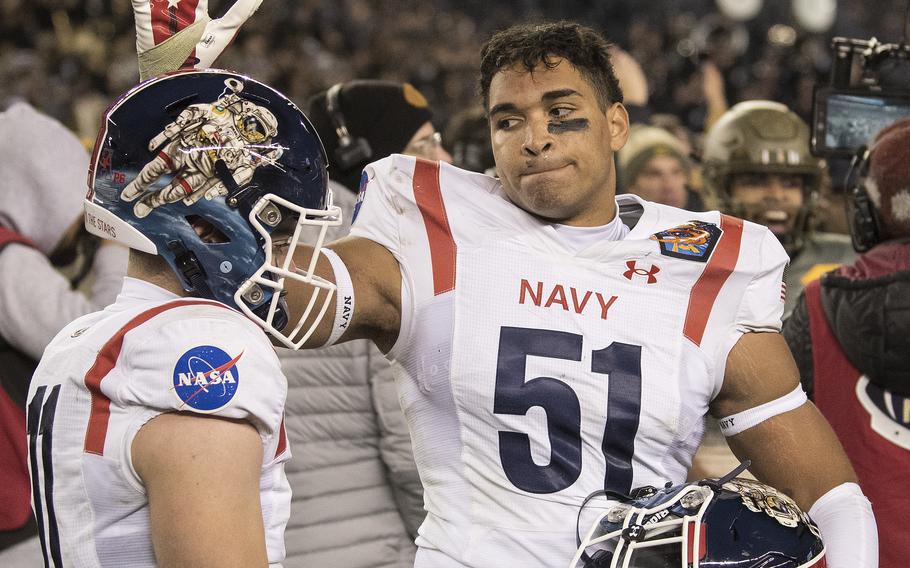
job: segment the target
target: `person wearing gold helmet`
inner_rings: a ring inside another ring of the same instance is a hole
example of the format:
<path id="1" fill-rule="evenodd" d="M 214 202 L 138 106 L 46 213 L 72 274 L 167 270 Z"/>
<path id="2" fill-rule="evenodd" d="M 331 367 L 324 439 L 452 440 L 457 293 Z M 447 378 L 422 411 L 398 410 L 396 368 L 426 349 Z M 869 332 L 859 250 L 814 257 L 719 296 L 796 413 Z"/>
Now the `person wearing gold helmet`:
<path id="1" fill-rule="evenodd" d="M 807 124 L 783 104 L 770 101 L 757 100 L 738 103 L 722 116 L 706 135 L 703 156 L 703 175 L 706 188 L 718 198 L 725 209 L 737 216 L 767 226 L 780 240 L 792 260 L 784 273 L 786 297 L 785 315 L 791 311 L 803 287 L 826 271 L 853 260 L 854 254 L 849 236 L 813 231 L 813 217 L 825 171 L 825 163 L 810 154 L 810 132 Z"/>

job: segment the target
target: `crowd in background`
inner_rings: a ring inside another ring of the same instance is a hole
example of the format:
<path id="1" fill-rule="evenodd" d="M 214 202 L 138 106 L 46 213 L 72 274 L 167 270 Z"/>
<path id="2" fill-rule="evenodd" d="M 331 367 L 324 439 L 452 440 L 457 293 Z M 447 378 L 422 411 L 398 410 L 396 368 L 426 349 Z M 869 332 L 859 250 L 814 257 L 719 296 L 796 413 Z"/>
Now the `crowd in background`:
<path id="1" fill-rule="evenodd" d="M 740 24 L 722 16 L 713 0 L 683 0 L 670 3 L 633 0 L 614 0 L 609 2 L 520 0 L 494 2 L 435 0 L 431 2 L 408 0 L 273 0 L 245 25 L 218 65 L 249 72 L 302 104 L 310 95 L 351 77 L 409 81 L 427 96 L 441 125 L 455 113 L 475 103 L 476 66 L 481 43 L 494 31 L 521 20 L 568 18 L 597 27 L 640 62 L 647 76 L 652 111 L 677 115 L 685 126 L 698 133 L 703 128 L 705 108 L 701 71 L 704 60 L 712 60 L 723 76 L 729 104 L 750 98 L 782 101 L 806 120 L 811 111 L 812 85 L 824 80 L 830 66 L 830 37 L 841 36 L 901 41 L 903 18 L 880 18 L 881 14 L 904 14 L 905 0 L 871 3 L 855 0 L 838 2 L 836 19 L 829 30 L 813 34 L 798 25 L 789 0 L 767 0 L 757 16 Z M 131 5 L 125 0 L 0 0 L 0 107 L 20 97 L 75 129 L 82 138 L 93 139 L 100 115 L 111 99 L 137 82 Z M 228 2 L 212 0 L 209 11 L 215 16 L 226 10 Z"/>

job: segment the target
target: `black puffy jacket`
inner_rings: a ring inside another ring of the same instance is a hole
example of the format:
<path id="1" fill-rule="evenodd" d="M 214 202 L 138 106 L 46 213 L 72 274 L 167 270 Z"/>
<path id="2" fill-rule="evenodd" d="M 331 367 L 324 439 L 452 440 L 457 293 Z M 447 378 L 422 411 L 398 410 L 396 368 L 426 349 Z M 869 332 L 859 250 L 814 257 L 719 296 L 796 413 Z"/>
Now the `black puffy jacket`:
<path id="1" fill-rule="evenodd" d="M 882 243 L 859 257 L 854 264 L 844 266 L 823 276 L 821 283 L 821 300 L 826 317 L 848 360 L 873 383 L 897 395 L 910 396 L 910 238 Z M 791 316 L 784 323 L 783 332 L 799 367 L 805 391 L 811 396 L 813 384 L 813 364 L 808 312 L 805 297 L 801 297 Z"/>

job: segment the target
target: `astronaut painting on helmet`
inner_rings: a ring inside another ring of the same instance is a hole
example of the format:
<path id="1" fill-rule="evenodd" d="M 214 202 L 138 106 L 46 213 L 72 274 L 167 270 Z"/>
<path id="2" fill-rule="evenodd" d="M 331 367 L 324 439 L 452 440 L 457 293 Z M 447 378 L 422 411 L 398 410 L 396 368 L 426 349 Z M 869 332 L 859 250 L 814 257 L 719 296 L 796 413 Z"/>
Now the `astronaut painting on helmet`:
<path id="1" fill-rule="evenodd" d="M 784 273 L 786 298 L 785 316 L 791 311 L 804 285 L 837 266 L 851 262 L 855 256 L 848 236 L 816 231 L 814 227 L 818 220 L 814 219 L 825 172 L 825 161 L 810 155 L 810 134 L 808 125 L 784 105 L 769 101 L 747 101 L 736 105 L 720 118 L 707 133 L 704 144 L 704 180 L 709 189 L 726 207 L 731 214 L 765 225 L 779 238 L 791 260 Z"/>
<path id="2" fill-rule="evenodd" d="M 213 102 L 188 105 L 176 118 L 148 142 L 148 150 L 157 154 L 126 187 L 120 196 L 123 201 L 131 201 L 143 196 L 134 206 L 134 214 L 140 218 L 147 217 L 155 207 L 182 199 L 188 206 L 204 197 L 208 199 L 229 194 L 228 186 L 234 187 L 244 185 L 251 179 L 256 168 L 264 164 L 276 164 L 284 149 L 270 144 L 277 131 L 277 121 L 270 111 L 252 101 L 241 98 L 242 83 L 229 78 L 225 82 L 225 93 Z M 155 182 L 164 174 L 174 175 L 164 186 L 154 187 Z M 216 172 L 216 165 L 220 160 L 228 172 Z"/>

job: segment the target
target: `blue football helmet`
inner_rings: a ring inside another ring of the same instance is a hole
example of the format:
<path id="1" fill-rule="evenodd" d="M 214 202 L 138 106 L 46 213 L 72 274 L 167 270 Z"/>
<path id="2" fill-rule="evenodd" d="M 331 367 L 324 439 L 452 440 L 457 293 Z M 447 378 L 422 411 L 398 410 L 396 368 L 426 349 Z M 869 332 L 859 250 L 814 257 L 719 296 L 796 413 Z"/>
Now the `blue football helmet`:
<path id="1" fill-rule="evenodd" d="M 86 227 L 93 234 L 124 243 L 131 248 L 163 257 L 178 277 L 185 291 L 194 296 L 217 300 L 242 311 L 288 347 L 299 348 L 315 328 L 328 306 L 336 286 L 313 274 L 327 228 L 341 223 L 341 209 L 332 205 L 324 148 L 309 120 L 291 101 L 275 90 L 248 77 L 220 70 L 190 70 L 160 76 L 132 88 L 107 110 L 95 147 L 88 177 L 89 190 L 85 201 Z M 282 293 L 289 278 L 315 287 L 304 314 L 289 314 Z M 296 248 L 303 243 L 315 249 L 305 270 L 291 263 Z M 302 242 L 305 233 L 314 233 L 310 242 Z M 275 245 L 282 249 L 276 261 Z"/>
<path id="2" fill-rule="evenodd" d="M 791 498 L 771 487 L 753 480 L 732 478 L 713 479 L 656 489 L 652 487 L 640 488 L 629 499 L 610 493 L 611 503 L 599 516 L 581 542 L 571 565 L 575 568 L 821 568 L 826 566 L 824 546 L 816 526 Z"/>

